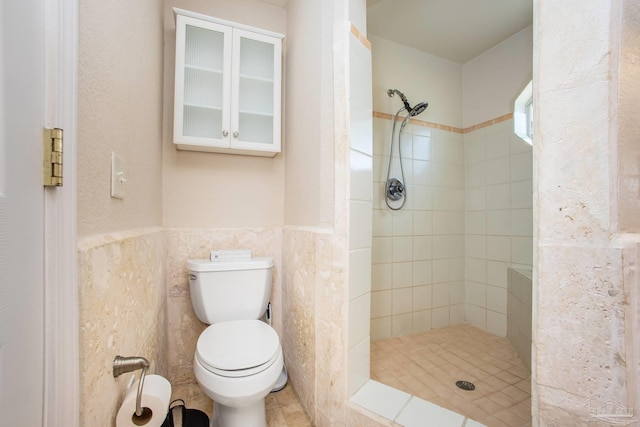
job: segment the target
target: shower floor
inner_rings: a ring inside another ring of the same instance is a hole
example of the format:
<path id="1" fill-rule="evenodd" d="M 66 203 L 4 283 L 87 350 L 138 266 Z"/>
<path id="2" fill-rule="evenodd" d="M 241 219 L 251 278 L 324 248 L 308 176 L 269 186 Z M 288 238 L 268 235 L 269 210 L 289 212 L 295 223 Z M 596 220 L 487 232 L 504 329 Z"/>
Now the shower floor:
<path id="1" fill-rule="evenodd" d="M 371 378 L 385 384 L 464 415 L 490 427 L 520 427 L 531 426 L 530 374 L 506 338 L 496 336 L 469 325 L 459 325 L 427 331 L 413 335 L 376 341 L 371 344 Z M 454 384 L 461 379 L 475 384 L 475 391 L 461 390 Z"/>

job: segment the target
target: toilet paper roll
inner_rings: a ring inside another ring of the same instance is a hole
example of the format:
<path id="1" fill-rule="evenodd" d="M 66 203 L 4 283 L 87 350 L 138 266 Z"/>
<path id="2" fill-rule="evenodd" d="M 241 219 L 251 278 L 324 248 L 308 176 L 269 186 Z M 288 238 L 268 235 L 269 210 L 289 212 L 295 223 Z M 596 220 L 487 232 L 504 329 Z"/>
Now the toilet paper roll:
<path id="1" fill-rule="evenodd" d="M 142 408 L 144 408 L 142 416 L 138 417 L 135 413 L 136 409 L 136 402 L 138 383 L 133 384 L 128 391 L 116 417 L 116 427 L 160 427 L 165 420 L 168 410 L 171 394 L 171 386 L 168 380 L 159 375 L 146 375 L 144 381 L 141 402 Z"/>

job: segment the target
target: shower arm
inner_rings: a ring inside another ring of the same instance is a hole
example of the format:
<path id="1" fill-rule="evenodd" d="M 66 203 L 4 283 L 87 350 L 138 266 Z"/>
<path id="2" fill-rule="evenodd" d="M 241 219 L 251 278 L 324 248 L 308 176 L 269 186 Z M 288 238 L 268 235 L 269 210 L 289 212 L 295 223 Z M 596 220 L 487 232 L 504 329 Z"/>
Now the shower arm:
<path id="1" fill-rule="evenodd" d="M 387 94 L 389 97 L 393 97 L 397 93 L 400 97 L 404 105 L 404 108 L 410 113 L 412 109 L 405 95 L 400 91 L 396 89 L 389 89 L 387 90 Z"/>
<path id="2" fill-rule="evenodd" d="M 117 355 L 114 360 L 113 365 L 113 376 L 116 378 L 124 373 L 131 372 L 135 370 L 142 369 L 138 386 L 136 401 L 136 409 L 135 413 L 138 417 L 142 416 L 143 412 L 141 405 L 142 392 L 146 373 L 149 367 L 149 363 L 147 359 L 143 357 L 124 357 Z"/>

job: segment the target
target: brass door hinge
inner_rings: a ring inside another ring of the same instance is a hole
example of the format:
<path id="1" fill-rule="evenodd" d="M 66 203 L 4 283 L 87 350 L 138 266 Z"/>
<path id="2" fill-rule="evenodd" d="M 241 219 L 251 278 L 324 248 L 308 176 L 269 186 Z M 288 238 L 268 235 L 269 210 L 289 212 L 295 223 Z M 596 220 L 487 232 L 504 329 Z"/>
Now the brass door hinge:
<path id="1" fill-rule="evenodd" d="M 43 145 L 43 179 L 44 177 L 43 185 L 47 187 L 63 185 L 63 130 L 58 128 L 50 129 L 44 128 Z"/>

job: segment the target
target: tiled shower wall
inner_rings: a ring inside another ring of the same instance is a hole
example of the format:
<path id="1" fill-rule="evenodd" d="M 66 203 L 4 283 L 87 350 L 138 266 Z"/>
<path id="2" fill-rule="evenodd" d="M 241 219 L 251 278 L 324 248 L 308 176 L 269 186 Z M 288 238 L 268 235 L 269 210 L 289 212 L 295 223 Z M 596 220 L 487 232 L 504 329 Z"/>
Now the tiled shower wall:
<path id="1" fill-rule="evenodd" d="M 532 148 L 513 134 L 513 120 L 507 116 L 499 123 L 464 133 L 465 180 L 465 252 L 466 314 L 468 323 L 497 335 L 507 336 L 507 268 L 511 267 L 531 270 L 533 245 L 532 196 Z"/>
<path id="2" fill-rule="evenodd" d="M 532 269 L 532 148 L 514 135 L 511 115 L 505 116 L 464 131 L 437 129 L 416 124 L 407 126 L 401 140 L 404 173 L 408 191 L 407 201 L 403 210 L 393 211 L 384 202 L 384 185 L 388 167 L 392 121 L 380 113 L 374 119 L 374 190 L 371 327 L 372 340 L 381 339 L 466 322 L 500 336 L 507 334 L 507 267 Z M 396 140 L 393 154 L 392 177 L 400 177 Z"/>
<path id="3" fill-rule="evenodd" d="M 407 200 L 402 210 L 393 211 L 386 207 L 384 189 L 388 167 L 393 121 L 377 113 L 374 119 L 374 191 L 372 269 L 371 339 L 376 340 L 460 323 L 465 321 L 464 300 L 464 149 L 462 133 L 428 127 L 417 124 L 408 125 L 402 134 L 401 145 Z M 397 139 L 393 152 L 392 177 L 400 178 Z"/>
<path id="4" fill-rule="evenodd" d="M 532 270 L 514 269 L 508 268 L 508 286 L 507 337 L 509 341 L 526 367 L 531 371 L 532 325 Z"/>
<path id="5" fill-rule="evenodd" d="M 349 99 L 349 212 L 349 268 L 348 369 L 348 395 L 352 395 L 370 378 L 370 332 L 372 225 L 372 201 L 373 197 L 372 184 L 373 177 L 372 116 L 372 76 L 370 44 L 353 25 L 349 37 Z"/>

